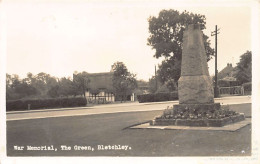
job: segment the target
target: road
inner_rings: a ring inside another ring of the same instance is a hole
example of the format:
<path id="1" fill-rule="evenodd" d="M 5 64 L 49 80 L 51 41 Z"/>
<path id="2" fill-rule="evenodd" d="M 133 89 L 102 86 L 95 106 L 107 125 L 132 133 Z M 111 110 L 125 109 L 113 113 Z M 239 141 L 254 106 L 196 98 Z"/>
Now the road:
<path id="1" fill-rule="evenodd" d="M 171 107 L 176 104 L 178 104 L 178 101 L 167 101 L 169 102 L 164 102 L 144 103 L 140 103 L 136 102 L 132 103 L 113 104 L 103 105 L 91 107 L 71 108 L 65 109 L 57 109 L 39 110 L 20 112 L 8 112 L 7 115 L 7 121 L 17 120 L 28 119 L 35 119 L 44 118 L 55 117 L 76 116 L 88 115 L 99 114 L 111 113 L 128 112 L 149 111 L 163 110 L 163 109 L 167 108 L 167 106 Z M 215 99 L 215 102 L 220 103 L 222 104 L 220 105 L 251 103 L 251 97 L 245 96 L 237 96 L 235 97 L 229 97 L 219 98 Z"/>
<path id="2" fill-rule="evenodd" d="M 124 104 L 108 106 L 100 106 L 89 109 L 90 108 L 68 110 L 70 112 L 76 111 L 79 112 L 91 110 L 90 113 L 79 113 L 83 115 L 68 115 L 67 110 L 63 110 L 66 114 L 66 117 L 62 117 L 60 111 L 52 111 L 60 117 L 48 117 L 45 112 L 35 112 L 38 114 L 45 114 L 45 118 L 28 118 L 24 117 L 20 120 L 7 121 L 7 155 L 10 156 L 218 156 L 251 155 L 251 124 L 235 132 L 221 131 L 204 131 L 182 130 L 137 129 L 130 129 L 129 126 L 147 121 L 162 113 L 162 109 L 169 103 L 153 103 L 144 105 Z M 245 113 L 247 117 L 251 116 L 251 103 L 244 103 L 236 105 L 230 105 L 231 109 L 236 111 Z M 126 148 L 128 150 L 98 150 L 98 145 Z M 26 150 L 28 146 L 36 147 L 43 146 L 54 148 L 54 150 Z M 85 148 L 94 148 L 90 150 L 74 150 L 80 148 L 77 146 L 85 146 Z M 24 146 L 24 150 L 15 150 L 15 146 L 20 147 Z M 71 147 L 71 150 L 61 150 L 62 145 L 67 148 Z M 90 114 L 95 108 L 99 111 L 94 114 Z M 234 104 L 234 99 L 228 101 Z M 111 113 L 101 113 L 105 110 Z M 7 114 L 12 116 L 17 114 Z"/>

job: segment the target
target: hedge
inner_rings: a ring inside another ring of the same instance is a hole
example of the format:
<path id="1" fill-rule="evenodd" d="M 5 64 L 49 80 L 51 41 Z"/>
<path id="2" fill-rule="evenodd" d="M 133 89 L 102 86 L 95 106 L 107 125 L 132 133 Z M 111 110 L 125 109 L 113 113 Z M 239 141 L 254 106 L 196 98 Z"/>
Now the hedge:
<path id="1" fill-rule="evenodd" d="M 252 91 L 252 83 L 250 82 L 248 82 L 241 85 L 244 87 L 244 91 Z"/>
<path id="2" fill-rule="evenodd" d="M 78 97 L 76 98 L 65 98 L 47 99 L 36 99 L 18 100 L 8 100 L 6 103 L 6 111 L 13 111 L 28 110 L 28 104 L 30 104 L 30 110 L 36 109 L 53 108 L 68 107 L 72 107 L 85 106 L 87 103 L 86 99 L 82 97 Z"/>
<path id="3" fill-rule="evenodd" d="M 244 89 L 244 94 L 247 95 L 251 95 L 252 89 L 252 83 L 250 82 L 246 82 L 248 83 L 245 83 L 242 85 Z"/>
<path id="4" fill-rule="evenodd" d="M 178 92 L 171 92 L 169 93 L 159 93 L 151 94 L 137 95 L 137 100 L 138 98 L 139 103 L 148 102 L 153 102 L 168 101 L 177 100 L 178 98 Z"/>

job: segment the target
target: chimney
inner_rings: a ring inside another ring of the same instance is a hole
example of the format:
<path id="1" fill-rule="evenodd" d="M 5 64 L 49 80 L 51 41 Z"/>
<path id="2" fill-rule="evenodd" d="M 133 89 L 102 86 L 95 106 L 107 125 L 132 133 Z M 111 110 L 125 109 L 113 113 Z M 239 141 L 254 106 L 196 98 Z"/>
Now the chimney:
<path id="1" fill-rule="evenodd" d="M 232 64 L 231 63 L 227 63 L 227 67 L 232 67 Z"/>

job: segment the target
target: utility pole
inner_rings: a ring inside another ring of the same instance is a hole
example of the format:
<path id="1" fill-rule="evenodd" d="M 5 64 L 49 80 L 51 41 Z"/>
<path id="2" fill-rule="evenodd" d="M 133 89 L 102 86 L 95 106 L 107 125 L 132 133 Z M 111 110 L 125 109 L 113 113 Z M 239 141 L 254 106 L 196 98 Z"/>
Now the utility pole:
<path id="1" fill-rule="evenodd" d="M 156 68 L 156 64 L 155 67 L 155 88 L 157 92 L 157 74 L 156 71 L 157 73 Z"/>
<path id="2" fill-rule="evenodd" d="M 217 24 L 215 27 L 215 31 L 211 32 L 211 36 L 215 36 L 215 82 L 214 93 L 214 97 L 218 97 L 218 90 L 217 86 L 218 86 L 217 76 L 218 72 L 217 67 L 217 34 L 219 34 L 219 30 L 221 30 L 217 28 Z"/>

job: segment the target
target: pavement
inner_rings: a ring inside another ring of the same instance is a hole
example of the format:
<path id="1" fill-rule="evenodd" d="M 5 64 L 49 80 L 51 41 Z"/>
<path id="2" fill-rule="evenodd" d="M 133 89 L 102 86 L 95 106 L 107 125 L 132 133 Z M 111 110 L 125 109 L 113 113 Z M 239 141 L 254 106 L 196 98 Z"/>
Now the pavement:
<path id="1" fill-rule="evenodd" d="M 132 112 L 149 111 L 162 110 L 177 104 L 180 103 L 177 101 L 168 101 L 164 102 L 158 102 L 142 103 L 134 102 L 130 103 L 110 104 L 101 105 L 90 107 L 80 107 L 70 108 L 48 109 L 37 110 L 23 111 L 17 111 L 7 112 L 6 120 L 9 121 L 17 120 L 32 119 L 49 118 L 54 117 L 79 116 L 85 115 L 102 114 L 114 113 L 127 112 Z M 251 103 L 251 96 L 234 96 L 230 97 L 216 98 L 214 102 L 219 103 L 222 105 L 243 104 L 247 103 Z"/>
<path id="2" fill-rule="evenodd" d="M 22 114 L 7 114 L 8 117 L 16 115 L 16 120 L 7 120 L 7 155 L 10 156 L 143 156 L 203 156 L 251 156 L 251 125 L 248 125 L 236 131 L 230 132 L 231 131 L 170 130 L 144 129 L 132 129 L 128 127 L 146 122 L 161 114 L 167 103 L 152 103 L 134 106 L 128 105 L 100 107 L 88 109 L 81 109 L 65 110 L 59 111 L 66 116 L 62 117 L 58 111 L 52 111 L 59 117 L 48 117 L 48 113 L 52 113 L 51 111 L 45 112 L 26 113 L 26 119 L 20 119 Z M 251 99 L 246 101 L 246 97 L 234 99 L 224 98 L 221 103 L 229 103 L 230 109 L 245 114 L 246 118 L 251 118 Z M 49 147 L 54 150 L 27 150 L 31 147 Z M 36 119 L 37 114 L 45 114 L 44 118 Z M 82 111 L 82 115 L 74 115 L 73 111 Z M 24 150 L 16 150 L 14 146 L 19 147 L 24 147 Z M 89 113 L 84 113 L 83 111 L 89 111 Z M 241 102 L 243 104 L 234 104 Z M 168 103 L 172 105 L 172 101 Z M 70 116 L 68 112 L 72 112 Z M 103 112 L 111 112 L 109 113 L 101 113 Z M 70 150 L 64 148 L 71 148 Z"/>

